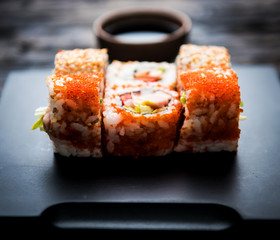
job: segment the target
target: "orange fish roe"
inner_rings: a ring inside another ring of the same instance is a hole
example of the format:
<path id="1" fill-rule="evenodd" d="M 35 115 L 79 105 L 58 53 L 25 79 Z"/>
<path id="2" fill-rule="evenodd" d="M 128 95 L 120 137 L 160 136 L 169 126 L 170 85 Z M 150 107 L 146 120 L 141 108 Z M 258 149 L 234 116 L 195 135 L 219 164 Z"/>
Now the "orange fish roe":
<path id="1" fill-rule="evenodd" d="M 215 96 L 215 102 L 222 102 L 220 103 L 231 101 L 240 102 L 240 88 L 238 84 L 238 78 L 236 72 L 230 68 L 205 68 L 203 69 L 198 69 L 189 71 L 182 74 L 180 76 L 181 81 L 185 90 L 194 89 L 201 93 Z"/>
<path id="2" fill-rule="evenodd" d="M 56 98 L 61 99 L 68 99 L 72 100 L 78 104 L 82 104 L 84 106 L 89 106 L 95 104 L 99 105 L 100 98 L 99 97 L 99 90 L 98 88 L 103 77 L 103 73 L 86 73 L 76 74 L 72 73 L 67 75 L 60 74 L 52 76 L 54 85 L 54 92 L 56 92 Z"/>
<path id="3" fill-rule="evenodd" d="M 123 120 L 118 124 L 117 129 L 129 129 L 129 124 L 133 125 L 136 124 L 147 134 L 143 134 L 140 138 L 136 135 L 129 136 L 125 135 L 120 137 L 120 141 L 117 143 L 115 143 L 114 155 L 120 155 L 137 157 L 140 156 L 151 156 L 160 151 L 171 148 L 175 142 L 178 136 L 178 131 L 180 115 L 182 112 L 182 110 L 178 104 L 178 108 L 173 110 L 171 113 L 162 115 L 158 114 L 154 114 L 148 117 L 144 115 L 138 114 L 134 114 L 125 110 L 121 108 L 117 108 L 117 113 L 121 115 Z M 159 122 L 163 122 L 167 126 L 166 128 L 162 127 Z M 147 126 L 147 121 L 149 124 L 152 128 Z"/>

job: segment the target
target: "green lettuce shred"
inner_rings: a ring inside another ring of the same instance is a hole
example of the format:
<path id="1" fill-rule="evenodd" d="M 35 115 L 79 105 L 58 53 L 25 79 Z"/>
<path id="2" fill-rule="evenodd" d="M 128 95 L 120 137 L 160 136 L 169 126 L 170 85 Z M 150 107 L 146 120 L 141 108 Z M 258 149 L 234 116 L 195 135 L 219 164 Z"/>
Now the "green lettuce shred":
<path id="1" fill-rule="evenodd" d="M 183 106 L 185 106 L 186 102 L 186 93 L 184 90 L 181 94 L 180 100 Z"/>
<path id="2" fill-rule="evenodd" d="M 39 117 L 39 119 L 35 122 L 31 128 L 31 130 L 34 130 L 38 128 L 41 130 L 39 131 L 44 131 L 43 122 L 43 118 L 46 112 L 48 107 L 40 107 L 36 109 L 35 112 L 34 116 Z"/>
<path id="3" fill-rule="evenodd" d="M 156 104 L 148 100 L 146 100 L 142 98 L 136 98 L 134 99 L 133 100 L 134 108 L 128 106 L 124 106 L 127 107 L 125 108 L 135 113 L 142 114 L 149 114 L 153 113 L 154 109 L 156 106 Z"/>
<path id="4" fill-rule="evenodd" d="M 145 114 L 151 114 L 153 111 L 153 109 L 149 106 L 142 104 L 140 106 L 139 104 L 140 112 L 140 113 Z"/>
<path id="5" fill-rule="evenodd" d="M 239 118 L 239 120 L 243 121 L 241 120 L 246 120 L 247 118 L 247 116 L 240 115 Z"/>
<path id="6" fill-rule="evenodd" d="M 247 118 L 247 116 L 241 115 L 239 117 L 240 122 L 241 121 L 248 119 Z M 242 107 L 244 107 L 244 103 L 245 102 L 241 101 L 239 106 Z"/>
<path id="7" fill-rule="evenodd" d="M 39 131 L 44 131 L 43 126 L 43 116 L 39 118 L 34 124 L 31 129 L 32 130 L 34 130 L 38 128 L 41 130 Z"/>
<path id="8" fill-rule="evenodd" d="M 123 106 L 128 110 L 138 114 L 152 114 L 157 113 L 164 110 L 166 108 L 157 108 L 157 104 L 151 101 L 141 98 L 137 98 L 133 99 L 134 108 L 133 108 L 129 106 Z"/>
<path id="9" fill-rule="evenodd" d="M 157 70 L 159 70 L 163 72 L 163 73 L 167 70 L 163 67 L 158 67 Z"/>
<path id="10" fill-rule="evenodd" d="M 153 113 L 153 109 L 149 106 L 141 104 L 136 104 L 134 108 L 128 106 L 124 106 L 126 109 L 135 113 L 140 114 L 140 113 L 143 114 L 149 114 Z"/>
<path id="11" fill-rule="evenodd" d="M 165 107 L 154 109 L 150 106 L 148 105 L 142 104 L 138 104 L 133 108 L 129 106 L 124 106 L 124 108 L 132 112 L 139 114 L 153 114 L 166 110 L 166 107 Z"/>

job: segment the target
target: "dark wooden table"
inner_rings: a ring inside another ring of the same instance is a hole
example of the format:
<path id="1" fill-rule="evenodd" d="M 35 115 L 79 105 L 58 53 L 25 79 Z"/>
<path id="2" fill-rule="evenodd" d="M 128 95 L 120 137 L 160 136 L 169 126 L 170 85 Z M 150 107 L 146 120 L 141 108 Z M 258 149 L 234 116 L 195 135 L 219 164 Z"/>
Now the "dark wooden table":
<path id="1" fill-rule="evenodd" d="M 217 45 L 223 45 L 229 49 L 233 63 L 244 64 L 271 64 L 277 67 L 278 72 L 280 72 L 280 0 L 189 0 L 139 1 L 135 0 L 131 1 L 115 0 L 93 1 L 85 0 L 77 1 L 73 0 L 69 1 L 42 0 L 38 1 L 28 0 L 0 0 L 0 94 L 7 74 L 14 69 L 24 69 L 48 67 L 53 67 L 55 53 L 60 49 L 66 49 L 96 47 L 96 42 L 91 30 L 92 22 L 100 15 L 109 10 L 130 6 L 162 6 L 177 9 L 189 14 L 193 22 L 193 26 L 189 41 L 194 44 Z"/>

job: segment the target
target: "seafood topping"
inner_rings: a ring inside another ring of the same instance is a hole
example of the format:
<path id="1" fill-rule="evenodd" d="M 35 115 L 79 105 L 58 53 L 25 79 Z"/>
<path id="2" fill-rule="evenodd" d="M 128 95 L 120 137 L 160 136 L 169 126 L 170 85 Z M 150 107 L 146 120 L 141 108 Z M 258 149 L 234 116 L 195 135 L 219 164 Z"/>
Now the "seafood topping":
<path id="1" fill-rule="evenodd" d="M 144 82 L 156 82 L 162 79 L 163 75 L 165 71 L 165 69 L 163 68 L 156 68 L 158 69 L 146 70 L 136 70 L 134 76 L 134 80 L 140 80 Z"/>
<path id="2" fill-rule="evenodd" d="M 143 91 L 139 92 L 133 92 L 124 94 L 120 96 L 123 106 L 129 110 L 130 110 L 136 113 L 140 113 L 144 114 L 151 113 L 155 113 L 164 110 L 164 109 L 168 104 L 171 99 L 170 95 L 162 91 Z"/>

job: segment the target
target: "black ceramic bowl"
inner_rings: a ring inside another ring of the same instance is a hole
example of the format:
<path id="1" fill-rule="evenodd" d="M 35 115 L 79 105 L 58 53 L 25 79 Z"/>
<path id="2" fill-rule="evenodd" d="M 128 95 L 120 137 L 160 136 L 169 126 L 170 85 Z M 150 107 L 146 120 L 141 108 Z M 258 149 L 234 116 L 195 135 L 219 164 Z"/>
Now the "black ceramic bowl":
<path id="1" fill-rule="evenodd" d="M 94 21 L 93 26 L 93 33 L 96 38 L 100 48 L 107 48 L 109 53 L 110 60 L 114 60 L 127 61 L 131 60 L 148 61 L 166 61 L 170 62 L 174 60 L 178 52 L 180 46 L 188 41 L 188 37 L 192 24 L 191 20 L 187 15 L 175 10 L 160 8 L 155 9 L 151 8 L 143 9 L 144 8 L 134 9 L 124 9 L 110 12 L 101 16 Z"/>

